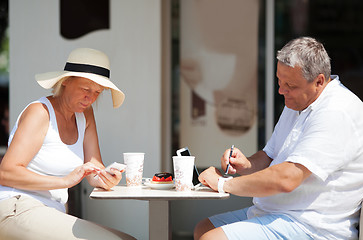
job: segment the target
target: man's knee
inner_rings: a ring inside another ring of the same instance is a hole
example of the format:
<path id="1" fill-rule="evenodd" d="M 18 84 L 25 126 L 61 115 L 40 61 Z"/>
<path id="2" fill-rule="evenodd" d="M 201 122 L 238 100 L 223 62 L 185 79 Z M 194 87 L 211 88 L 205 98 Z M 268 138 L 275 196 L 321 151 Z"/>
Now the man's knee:
<path id="1" fill-rule="evenodd" d="M 205 233 L 215 228 L 214 226 L 208 218 L 204 219 L 197 224 L 194 230 L 194 239 L 198 239 Z"/>

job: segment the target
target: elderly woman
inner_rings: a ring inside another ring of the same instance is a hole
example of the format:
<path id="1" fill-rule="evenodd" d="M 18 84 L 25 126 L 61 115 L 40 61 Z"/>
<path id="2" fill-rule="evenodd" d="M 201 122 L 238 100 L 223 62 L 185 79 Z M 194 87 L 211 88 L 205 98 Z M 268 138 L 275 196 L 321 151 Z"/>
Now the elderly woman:
<path id="1" fill-rule="evenodd" d="M 65 213 L 65 204 L 68 198 L 68 188 L 72 187 L 79 183 L 83 178 L 87 178 L 90 185 L 108 190 L 119 183 L 122 176 L 120 171 L 111 168 L 112 174 L 106 172 L 101 158 L 94 115 L 92 105 L 104 89 L 111 89 L 114 109 L 122 105 L 125 95 L 109 80 L 109 59 L 104 53 L 93 49 L 81 48 L 71 52 L 63 71 L 40 74 L 36 75 L 37 82 L 45 89 L 53 88 L 53 96 L 43 97 L 27 106 L 19 116 L 9 138 L 9 147 L 0 165 L 0 239 L 34 239 L 38 240 L 47 239 L 128 239 L 133 238 L 125 234 L 75 217 Z"/>

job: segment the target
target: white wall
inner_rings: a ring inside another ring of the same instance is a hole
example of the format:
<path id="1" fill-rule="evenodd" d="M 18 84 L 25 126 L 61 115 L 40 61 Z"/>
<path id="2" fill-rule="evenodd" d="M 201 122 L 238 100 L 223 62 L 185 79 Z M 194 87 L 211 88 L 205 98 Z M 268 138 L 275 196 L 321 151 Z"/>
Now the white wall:
<path id="1" fill-rule="evenodd" d="M 18 114 L 30 101 L 51 93 L 38 86 L 33 77 L 37 73 L 61 70 L 64 65 L 70 51 L 78 47 L 90 47 L 103 51 L 109 56 L 111 63 L 111 80 L 126 93 L 126 99 L 123 106 L 119 109 L 113 110 L 111 102 L 111 96 L 109 92 L 104 93 L 95 108 L 95 112 L 99 135 L 101 151 L 105 164 L 115 161 L 123 161 L 121 153 L 129 151 L 142 151 L 146 153 L 144 176 L 150 176 L 161 169 L 161 48 L 161 0 L 136 1 L 132 0 L 111 0 L 111 29 L 92 32 L 77 40 L 68 40 L 60 37 L 59 10 L 59 1 L 35 0 L 16 0 L 9 2 L 10 24 L 10 121 L 12 127 Z M 122 230 L 134 236 L 138 239 L 148 239 L 148 203 L 141 201 L 111 201 L 89 200 L 88 196 L 91 189 L 86 187 L 86 195 L 83 203 L 85 218 Z"/>

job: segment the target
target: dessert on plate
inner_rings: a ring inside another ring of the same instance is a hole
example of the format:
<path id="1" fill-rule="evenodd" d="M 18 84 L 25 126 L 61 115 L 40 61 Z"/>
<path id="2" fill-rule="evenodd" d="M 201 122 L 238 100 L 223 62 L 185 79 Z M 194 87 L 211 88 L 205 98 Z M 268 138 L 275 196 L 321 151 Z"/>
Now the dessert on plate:
<path id="1" fill-rule="evenodd" d="M 152 177 L 151 183 L 156 184 L 172 184 L 173 182 L 173 175 L 171 173 L 165 172 L 160 172 L 162 173 L 158 173 L 154 174 L 153 179 Z"/>

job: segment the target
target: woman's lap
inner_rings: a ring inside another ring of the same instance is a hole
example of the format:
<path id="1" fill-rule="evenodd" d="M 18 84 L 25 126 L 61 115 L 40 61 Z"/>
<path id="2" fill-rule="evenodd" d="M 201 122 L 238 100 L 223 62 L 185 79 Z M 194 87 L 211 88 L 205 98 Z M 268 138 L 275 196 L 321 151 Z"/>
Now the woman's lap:
<path id="1" fill-rule="evenodd" d="M 75 217 L 64 213 L 52 208 L 45 206 L 40 202 L 32 198 L 20 196 L 22 197 L 14 197 L 0 202 L 0 239 L 24 239 L 33 240 L 52 239 L 56 240 L 73 239 L 113 239 L 121 240 L 117 236 L 99 225 Z"/>
<path id="2" fill-rule="evenodd" d="M 271 240 L 274 239 L 306 239 L 310 240 L 312 239 L 287 216 L 282 214 L 276 215 L 272 214 L 260 216 L 249 219 L 247 219 L 247 212 L 248 208 L 239 210 L 220 214 L 210 217 L 209 219 L 216 228 L 221 227 L 228 238 L 229 239 L 244 239 L 248 240 L 267 239 Z"/>

